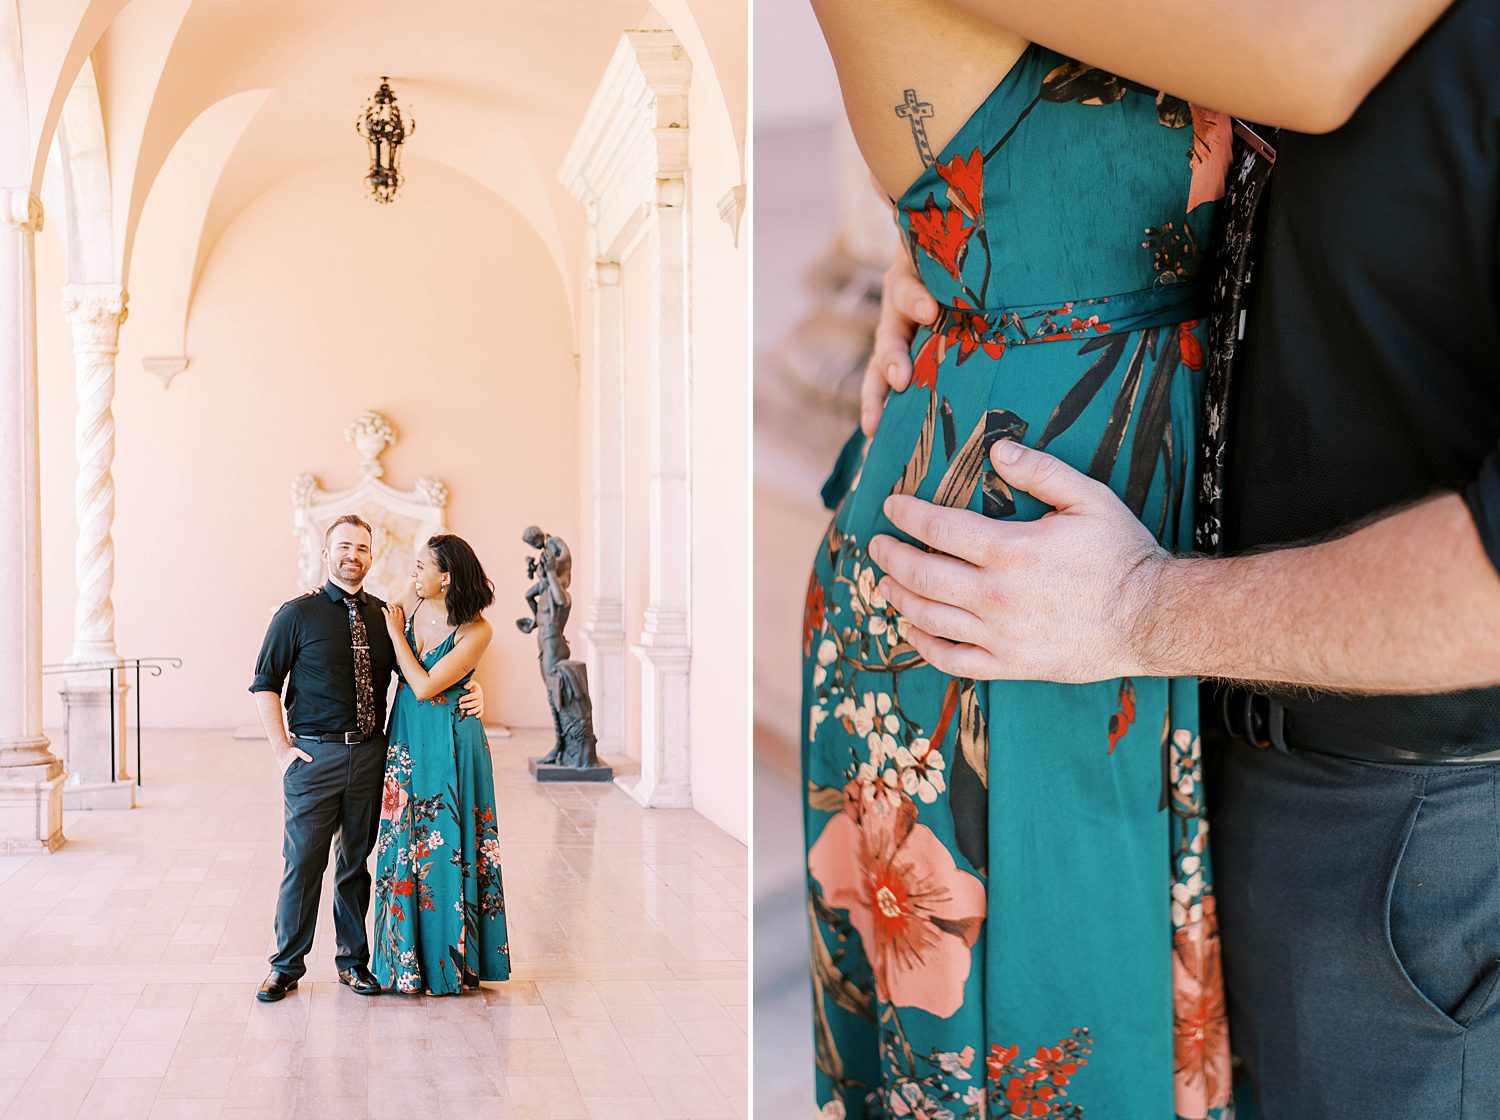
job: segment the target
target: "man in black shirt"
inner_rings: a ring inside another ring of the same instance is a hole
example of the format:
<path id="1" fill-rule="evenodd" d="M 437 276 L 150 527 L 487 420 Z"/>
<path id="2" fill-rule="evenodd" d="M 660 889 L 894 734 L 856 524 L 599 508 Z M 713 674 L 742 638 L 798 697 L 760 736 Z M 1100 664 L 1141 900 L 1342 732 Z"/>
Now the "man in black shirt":
<path id="1" fill-rule="evenodd" d="M 285 809 L 284 845 L 285 868 L 275 919 L 276 945 L 271 972 L 256 995 L 266 1002 L 282 999 L 305 972 L 303 959 L 312 946 L 322 879 L 332 841 L 337 838 L 334 915 L 339 980 L 361 995 L 379 994 L 381 988 L 368 969 L 369 952 L 365 924 L 370 894 L 368 858 L 377 836 L 386 744 L 384 733 L 387 690 L 397 663 L 379 599 L 361 589 L 372 562 L 372 536 L 369 525 L 355 515 L 345 515 L 327 529 L 323 558 L 329 574 L 324 587 L 284 604 L 274 616 L 264 640 L 250 688 L 283 778 Z M 467 715 L 482 717 L 482 692 L 472 681 L 460 705 Z M 282 685 L 285 689 L 286 721 L 282 717 Z"/>
<path id="2" fill-rule="evenodd" d="M 1002 442 L 991 457 L 999 475 L 1057 509 L 1040 523 L 1007 524 L 898 497 L 887 508 L 897 526 L 968 565 L 881 537 L 870 543 L 892 602 L 914 624 L 909 639 L 940 670 L 966 677 L 1084 681 L 1136 675 L 1211 677 L 1248 683 L 1222 706 L 1237 741 L 1214 750 L 1211 799 L 1232 1039 L 1254 1078 L 1259 1120 L 1500 1116 L 1500 569 L 1500 82 L 1500 2 L 1458 0 L 1355 111 L 1326 135 L 1280 134 L 1248 324 L 1230 398 L 1222 529 L 1232 557 L 1169 557 L 1106 487 L 1041 452 Z M 1047 5 L 1046 20 L 1088 4 Z"/>

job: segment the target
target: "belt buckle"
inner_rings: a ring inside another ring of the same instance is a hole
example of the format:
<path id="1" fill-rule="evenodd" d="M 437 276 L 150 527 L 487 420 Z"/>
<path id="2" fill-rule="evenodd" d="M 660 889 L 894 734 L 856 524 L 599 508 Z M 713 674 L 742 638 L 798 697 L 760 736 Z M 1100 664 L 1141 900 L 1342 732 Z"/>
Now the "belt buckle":
<path id="1" fill-rule="evenodd" d="M 1220 696 L 1220 711 L 1224 727 L 1231 736 L 1260 749 L 1273 748 L 1284 754 L 1291 754 L 1291 747 L 1287 740 L 1286 708 L 1277 700 L 1251 690 L 1227 689 Z M 1231 713 L 1236 706 L 1243 718 L 1237 727 Z M 1231 702 L 1242 698 L 1242 702 L 1236 705 Z"/>
<path id="2" fill-rule="evenodd" d="M 1286 739 L 1285 708 L 1279 701 L 1260 693 L 1247 692 L 1245 703 L 1245 734 L 1250 743 L 1260 749 L 1273 748 L 1284 754 L 1291 754 L 1291 748 Z M 1263 713 L 1257 702 L 1264 702 Z"/>
<path id="3" fill-rule="evenodd" d="M 359 737 L 361 733 L 357 731 L 343 733 L 343 741 L 344 745 L 356 745 L 364 740 Z"/>

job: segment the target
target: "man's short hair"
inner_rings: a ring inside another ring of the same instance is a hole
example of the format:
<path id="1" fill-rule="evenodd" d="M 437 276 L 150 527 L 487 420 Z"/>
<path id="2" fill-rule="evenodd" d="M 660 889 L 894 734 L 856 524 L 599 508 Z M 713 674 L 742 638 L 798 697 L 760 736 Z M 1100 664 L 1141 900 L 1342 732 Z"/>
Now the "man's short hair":
<path id="1" fill-rule="evenodd" d="M 362 528 L 373 537 L 373 532 L 370 525 L 357 515 L 353 514 L 347 514 L 339 517 L 330 524 L 325 532 L 325 548 L 327 548 L 334 530 L 342 525 L 354 525 Z"/>

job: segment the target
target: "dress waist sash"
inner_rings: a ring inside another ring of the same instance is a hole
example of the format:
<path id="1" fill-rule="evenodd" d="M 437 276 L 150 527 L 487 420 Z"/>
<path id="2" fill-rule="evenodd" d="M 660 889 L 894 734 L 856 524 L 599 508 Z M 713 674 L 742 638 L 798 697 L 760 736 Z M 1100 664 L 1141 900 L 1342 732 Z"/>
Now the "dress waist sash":
<path id="1" fill-rule="evenodd" d="M 947 335 L 951 340 L 996 347 L 1068 340 L 1190 322 L 1201 318 L 1207 312 L 1207 293 L 1200 284 L 1180 282 L 1119 294 L 1041 304 L 980 309 L 939 304 L 939 317 L 930 329 L 934 335 Z"/>

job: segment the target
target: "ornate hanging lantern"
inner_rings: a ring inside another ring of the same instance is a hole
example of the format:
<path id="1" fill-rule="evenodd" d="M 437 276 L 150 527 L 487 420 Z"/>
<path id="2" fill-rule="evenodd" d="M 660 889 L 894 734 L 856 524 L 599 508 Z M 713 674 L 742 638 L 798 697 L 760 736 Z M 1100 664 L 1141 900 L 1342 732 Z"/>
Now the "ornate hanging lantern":
<path id="1" fill-rule="evenodd" d="M 366 140 L 371 160 L 370 170 L 364 178 L 376 203 L 387 204 L 393 201 L 403 179 L 400 170 L 400 154 L 402 145 L 415 131 L 415 119 L 410 117 L 404 119 L 387 77 L 383 76 L 376 92 L 366 103 L 363 112 L 356 122 L 356 130 Z"/>

